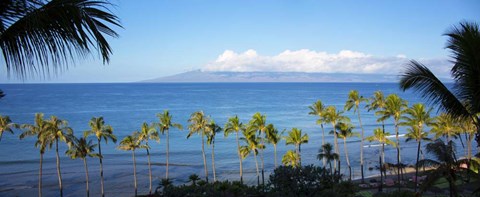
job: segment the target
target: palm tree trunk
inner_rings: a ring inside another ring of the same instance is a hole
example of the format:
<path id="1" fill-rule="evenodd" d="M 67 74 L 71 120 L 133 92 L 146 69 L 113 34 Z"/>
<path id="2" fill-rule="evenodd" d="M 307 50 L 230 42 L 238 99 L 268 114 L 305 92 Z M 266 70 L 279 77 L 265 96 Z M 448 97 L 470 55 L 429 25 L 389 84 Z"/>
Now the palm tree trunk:
<path id="1" fill-rule="evenodd" d="M 61 173 L 60 168 L 60 162 L 58 150 L 58 139 L 55 140 L 56 146 L 56 163 L 58 179 L 59 186 L 60 192 L 60 196 L 63 197 L 63 189 Z"/>
<path id="2" fill-rule="evenodd" d="M 418 143 L 417 152 L 416 162 L 415 169 L 415 185 L 414 190 L 415 194 L 417 192 L 418 182 L 418 167 L 419 157 L 421 145 L 421 141 L 419 139 Z"/>
<path id="3" fill-rule="evenodd" d="M 332 124 L 334 131 L 334 148 L 335 154 L 336 152 L 339 156 L 338 144 L 337 139 L 337 135 L 335 127 L 336 123 L 337 122 L 332 122 Z M 334 170 L 336 173 L 337 169 L 337 163 L 335 160 L 334 165 Z"/>
<path id="4" fill-rule="evenodd" d="M 401 169 L 400 162 L 401 164 L 400 150 L 400 146 L 398 127 L 398 123 L 396 119 L 395 121 L 395 128 L 396 138 L 397 148 L 396 146 L 397 152 L 397 165 L 398 171 L 397 176 L 398 174 L 398 178 L 399 190 L 400 188 L 401 173 Z"/>
<path id="5" fill-rule="evenodd" d="M 300 145 L 298 144 L 296 144 L 296 151 L 298 158 L 297 164 L 298 163 L 301 167 L 301 158 L 300 149 Z"/>
<path id="6" fill-rule="evenodd" d="M 323 124 L 321 124 L 322 134 L 322 149 L 325 143 L 325 138 L 324 140 L 325 133 L 324 129 Z M 324 158 L 322 159 L 323 165 L 323 167 L 326 167 L 326 159 Z"/>
<path id="7" fill-rule="evenodd" d="M 359 122 L 361 129 L 361 140 L 360 155 L 360 159 L 361 175 L 361 182 L 364 183 L 364 165 L 363 152 L 364 136 L 364 131 L 363 126 L 361 120 L 360 111 L 359 109 L 357 110 Z M 350 164 L 349 167 L 350 169 Z"/>
<path id="8" fill-rule="evenodd" d="M 88 168 L 86 160 L 86 158 L 83 159 L 84 163 L 85 170 L 86 176 L 86 191 L 87 197 L 89 197 L 89 177 Z"/>
<path id="9" fill-rule="evenodd" d="M 212 163 L 213 177 L 214 183 L 217 181 L 216 178 L 215 161 L 214 154 L 214 142 L 212 142 L 212 150 L 211 154 L 212 158 Z"/>
<path id="10" fill-rule="evenodd" d="M 273 144 L 274 148 L 274 160 L 275 168 L 277 168 L 277 144 Z"/>
<path id="11" fill-rule="evenodd" d="M 262 185 L 265 185 L 264 178 L 264 160 L 263 149 L 260 150 L 261 158 L 261 165 L 262 181 Z M 264 137 L 263 132 L 264 131 L 261 131 L 261 142 L 265 149 Z"/>
<path id="12" fill-rule="evenodd" d="M 150 157 L 149 150 L 150 149 L 146 148 L 148 161 L 149 175 L 149 192 L 150 196 L 152 192 L 152 177 L 151 162 Z M 148 148 L 148 144 L 146 144 L 147 146 Z"/>
<path id="13" fill-rule="evenodd" d="M 40 160 L 39 175 L 39 183 L 38 187 L 39 193 L 39 197 L 42 197 L 42 173 L 43 157 L 43 153 L 40 153 Z"/>
<path id="14" fill-rule="evenodd" d="M 257 154 L 255 154 L 255 150 L 253 150 L 254 152 L 254 157 L 256 168 L 257 183 L 257 185 L 260 185 L 259 169 L 257 158 Z"/>
<path id="15" fill-rule="evenodd" d="M 137 196 L 137 184 L 136 169 L 136 163 L 135 156 L 135 152 L 136 151 L 132 150 L 133 165 L 134 177 L 134 182 L 135 196 Z"/>
<path id="16" fill-rule="evenodd" d="M 238 134 L 238 130 L 236 133 L 237 150 L 237 151 L 239 159 L 240 167 L 240 181 L 243 185 L 243 172 L 242 159 L 240 151 L 240 148 Z"/>
<path id="17" fill-rule="evenodd" d="M 202 132 L 202 153 L 204 164 L 204 168 L 206 180 L 208 183 L 208 172 L 207 168 L 206 157 L 204 147 L 204 135 Z"/>
<path id="18" fill-rule="evenodd" d="M 384 154 L 384 143 L 382 143 L 382 145 L 380 149 L 380 153 L 381 155 L 379 156 L 380 170 L 380 178 L 379 191 L 382 192 L 383 188 L 383 167 L 382 158 Z"/>
<path id="19" fill-rule="evenodd" d="M 101 187 L 101 191 L 102 197 L 106 196 L 104 194 L 104 185 L 103 168 L 103 164 L 102 160 L 103 156 L 101 152 L 101 138 L 98 139 L 99 155 L 100 169 Z"/>
<path id="20" fill-rule="evenodd" d="M 166 130 L 166 179 L 168 179 L 169 175 L 168 177 L 169 173 L 169 132 L 170 131 Z"/>
<path id="21" fill-rule="evenodd" d="M 382 121 L 382 131 L 384 135 L 385 133 L 385 125 L 383 119 Z M 384 151 L 382 154 L 382 161 L 385 165 L 385 158 Z M 382 143 L 382 150 L 383 152 L 384 150 L 385 143 Z"/>
<path id="22" fill-rule="evenodd" d="M 349 170 L 349 180 L 353 179 L 352 178 L 351 169 L 350 161 L 349 160 L 347 148 L 346 143 L 346 138 L 344 138 L 344 147 L 345 155 L 347 163 Z"/>

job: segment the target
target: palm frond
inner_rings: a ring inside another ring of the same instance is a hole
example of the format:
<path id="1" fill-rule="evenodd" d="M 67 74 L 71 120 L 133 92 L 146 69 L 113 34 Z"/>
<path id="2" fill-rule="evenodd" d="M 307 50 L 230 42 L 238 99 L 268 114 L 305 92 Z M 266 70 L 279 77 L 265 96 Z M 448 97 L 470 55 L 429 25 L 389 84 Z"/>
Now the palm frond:
<path id="1" fill-rule="evenodd" d="M 400 86 L 404 91 L 408 89 L 413 88 L 417 92 L 421 94 L 423 98 L 427 99 L 430 104 L 437 105 L 442 109 L 448 113 L 460 117 L 469 117 L 470 115 L 468 111 L 456 96 L 424 65 L 414 60 L 411 60 L 406 69 L 403 73 L 400 80 Z"/>
<path id="2" fill-rule="evenodd" d="M 77 57 L 83 58 L 92 52 L 93 49 L 99 52 L 104 64 L 109 62 L 112 50 L 104 35 L 118 38 L 118 34 L 108 26 L 110 25 L 121 27 L 118 18 L 109 12 L 108 7 L 110 3 L 100 0 L 96 1 L 90 0 L 57 0 L 47 2 L 28 0 L 25 10 L 21 10 L 15 13 L 18 17 L 13 17 L 7 18 L 8 22 L 2 21 L 3 30 L 0 27 L 0 44 L 8 73 L 15 72 L 20 78 L 24 78 L 29 75 L 35 76 L 36 75 L 45 76 L 51 73 L 57 73 L 68 68 L 69 63 L 74 63 Z M 22 2 L 20 1 L 10 1 L 13 2 Z"/>

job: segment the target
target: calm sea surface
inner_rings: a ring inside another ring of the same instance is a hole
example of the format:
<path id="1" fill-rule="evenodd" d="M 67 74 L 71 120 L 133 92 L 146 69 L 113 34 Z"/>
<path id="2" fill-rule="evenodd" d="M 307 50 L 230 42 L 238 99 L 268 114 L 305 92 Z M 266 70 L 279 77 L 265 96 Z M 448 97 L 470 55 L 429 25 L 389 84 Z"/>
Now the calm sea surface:
<path id="1" fill-rule="evenodd" d="M 139 128 L 143 122 L 157 122 L 156 114 L 166 109 L 170 110 L 174 121 L 187 127 L 187 120 L 192 112 L 202 110 L 219 124 L 223 126 L 230 116 L 238 115 L 245 124 L 256 111 L 266 115 L 268 123 L 272 123 L 280 130 L 296 127 L 309 135 L 310 139 L 309 143 L 302 146 L 302 164 L 321 164 L 315 157 L 321 145 L 321 131 L 319 125 L 315 125 L 316 117 L 308 115 L 308 106 L 320 99 L 326 105 L 333 105 L 342 110 L 350 90 L 358 90 L 364 97 L 371 97 L 374 91 L 381 90 L 385 95 L 397 93 L 411 104 L 424 101 L 412 92 L 401 92 L 396 83 L 201 83 L 197 84 L 189 83 L 173 84 L 2 84 L 0 88 L 8 95 L 0 100 L 0 114 L 10 116 L 14 122 L 33 124 L 34 114 L 42 111 L 47 119 L 51 114 L 67 120 L 77 136 L 89 129 L 88 122 L 92 117 L 103 116 L 106 122 L 114 128 L 114 133 L 120 140 Z M 19 140 L 18 136 L 21 131 L 17 130 L 14 135 L 4 133 L 0 146 L 0 196 L 32 196 L 37 194 L 39 155 L 39 151 L 34 146 L 35 138 Z M 170 177 L 178 184 L 186 183 L 189 175 L 195 173 L 203 177 L 203 161 L 201 155 L 201 140 L 198 135 L 186 140 L 187 131 L 171 130 L 170 135 Z M 102 146 L 104 157 L 105 188 L 107 195 L 133 196 L 133 173 L 131 153 L 115 149 L 117 145 L 110 141 Z M 239 167 L 234 134 L 225 139 L 222 134 L 216 139 L 215 152 L 217 175 L 221 179 L 238 180 Z M 82 160 L 72 160 L 63 154 L 67 148 L 63 144 L 60 149 L 62 170 L 65 192 L 69 196 L 82 196 L 84 192 L 84 169 Z M 45 154 L 43 176 L 44 194 L 55 197 L 58 193 L 54 150 L 50 150 Z M 165 139 L 162 135 L 160 143 L 150 142 L 155 182 L 154 188 L 165 175 Z M 144 150 L 138 150 L 137 155 L 137 168 L 139 179 L 139 193 L 148 193 L 148 172 L 146 154 Z M 359 178 L 360 138 L 350 138 L 347 142 L 350 160 L 353 167 L 354 178 Z M 366 143 L 365 154 L 366 172 L 368 176 L 378 174 L 376 170 L 369 171 L 368 167 L 376 167 L 378 159 L 378 145 Z M 92 193 L 97 195 L 100 191 L 98 159 L 88 159 Z M 361 113 L 366 136 L 372 135 L 373 129 L 379 126 L 373 113 L 362 108 Z M 417 144 L 404 142 L 402 137 L 402 160 L 406 163 L 414 163 Z M 250 183 L 255 183 L 255 163 L 251 155 L 244 162 L 245 179 Z M 264 153 L 266 170 L 269 174 L 274 167 L 273 146 L 268 146 Z M 396 150 L 391 147 L 386 147 L 386 161 L 396 163 Z M 281 143 L 278 148 L 278 162 L 286 151 L 295 148 Z M 210 147 L 206 146 L 210 179 L 213 179 L 211 173 Z M 344 114 L 350 117 L 354 125 L 358 124 L 357 116 L 351 111 Z M 346 167 L 343 144 L 340 144 L 342 166 Z M 386 130 L 394 134 L 392 120 L 388 120 Z M 457 146 L 459 155 L 465 154 L 459 140 Z M 333 135 L 328 135 L 325 140 L 333 143 Z M 331 131 L 331 125 L 326 124 L 326 131 Z M 360 128 L 356 126 L 355 131 L 360 133 Z M 405 133 L 405 128 L 401 128 L 400 133 Z M 342 171 L 347 175 L 347 169 Z"/>

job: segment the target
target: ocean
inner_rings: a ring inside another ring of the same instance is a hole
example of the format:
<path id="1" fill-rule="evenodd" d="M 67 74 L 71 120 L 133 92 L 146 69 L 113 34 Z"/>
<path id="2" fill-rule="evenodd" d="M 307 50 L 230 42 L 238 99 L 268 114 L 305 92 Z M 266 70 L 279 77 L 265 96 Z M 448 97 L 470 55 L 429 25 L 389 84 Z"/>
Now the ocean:
<path id="1" fill-rule="evenodd" d="M 190 113 L 201 110 L 222 126 L 231 116 L 238 115 L 242 122 L 247 123 L 255 112 L 259 112 L 267 116 L 267 123 L 272 123 L 279 129 L 288 131 L 295 127 L 308 134 L 310 138 L 308 144 L 302 145 L 302 164 L 322 165 L 316 156 L 321 145 L 321 128 L 316 123 L 317 117 L 308 115 L 308 107 L 319 99 L 326 105 L 335 105 L 339 110 L 343 108 L 350 90 L 357 90 L 365 97 L 371 97 L 375 91 L 380 90 L 386 95 L 396 93 L 411 104 L 425 101 L 412 91 L 402 92 L 396 83 L 116 83 L 114 84 L 1 84 L 0 88 L 6 93 L 6 97 L 0 99 L 0 114 L 10 116 L 13 122 L 33 124 L 34 114 L 40 112 L 44 113 L 47 119 L 51 114 L 67 121 L 77 137 L 89 129 L 88 122 L 93 117 L 103 116 L 106 122 L 114 128 L 114 133 L 119 140 L 139 129 L 142 123 L 158 122 L 157 113 L 169 110 L 173 117 L 173 121 L 181 124 L 187 129 Z M 14 135 L 4 133 L 0 146 L 0 196 L 32 196 L 37 194 L 39 158 L 39 150 L 34 147 L 35 137 L 19 140 L 20 130 L 16 130 Z M 194 173 L 204 177 L 200 135 L 185 139 L 189 131 L 172 129 L 170 133 L 170 178 L 177 184 L 187 183 L 189 175 Z M 120 195 L 125 196 L 133 195 L 133 170 L 131 153 L 117 149 L 117 144 L 110 142 L 101 145 L 104 158 L 105 189 L 108 196 Z M 215 147 L 215 161 L 218 180 L 238 180 L 239 167 L 234 134 L 226 138 L 222 133 L 217 136 Z M 62 144 L 60 148 L 61 163 L 65 196 L 83 196 L 85 191 L 83 161 L 71 159 L 65 155 L 66 145 Z M 58 196 L 58 187 L 55 162 L 55 151 L 51 148 L 44 156 L 43 172 L 44 196 Z M 165 175 L 165 136 L 160 136 L 160 143 L 150 141 L 154 184 L 154 189 Z M 145 149 L 136 151 L 139 193 L 148 194 L 148 169 Z M 376 144 L 366 142 L 364 151 L 365 157 L 365 175 L 370 176 L 379 174 L 375 167 L 378 163 L 379 148 Z M 360 139 L 355 137 L 346 140 L 354 178 L 360 178 L 359 162 L 360 158 Z M 100 183 L 98 159 L 88 158 L 90 177 L 90 193 L 95 196 L 100 193 Z M 366 136 L 372 135 L 374 129 L 380 126 L 373 112 L 368 112 L 364 107 L 360 110 Z M 401 138 L 402 161 L 409 164 L 414 164 L 416 153 L 416 142 L 405 143 L 405 138 Z M 247 183 L 256 184 L 255 165 L 252 154 L 244 160 L 244 178 Z M 266 174 L 271 173 L 274 167 L 273 146 L 269 145 L 264 152 Z M 396 148 L 386 146 L 386 162 L 396 163 Z M 356 132 L 360 132 L 357 115 L 352 110 L 344 113 L 350 118 Z M 282 141 L 278 147 L 278 162 L 286 151 L 295 148 Z M 348 176 L 343 148 L 343 141 L 339 139 L 343 173 Z M 209 170 L 209 180 L 213 179 L 211 169 L 210 147 L 206 146 L 207 162 Z M 386 120 L 386 130 L 394 135 L 393 120 Z M 457 154 L 464 156 L 464 151 L 461 142 L 457 141 Z M 333 135 L 326 135 L 326 141 L 333 143 Z M 332 129 L 331 124 L 325 124 L 326 133 Z M 400 128 L 400 134 L 406 133 L 406 128 Z"/>

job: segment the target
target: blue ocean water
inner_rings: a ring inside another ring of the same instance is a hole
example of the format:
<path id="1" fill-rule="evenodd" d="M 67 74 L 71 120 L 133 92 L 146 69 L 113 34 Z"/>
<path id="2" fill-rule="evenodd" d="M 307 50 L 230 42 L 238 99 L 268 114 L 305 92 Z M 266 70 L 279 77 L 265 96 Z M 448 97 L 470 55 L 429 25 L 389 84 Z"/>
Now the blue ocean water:
<path id="1" fill-rule="evenodd" d="M 0 88 L 8 95 L 0 100 L 0 114 L 10 116 L 13 121 L 19 123 L 33 123 L 34 113 L 43 112 L 47 119 L 51 114 L 67 120 L 78 137 L 88 128 L 88 121 L 93 117 L 103 116 L 106 122 L 114 128 L 114 134 L 120 139 L 139 129 L 142 123 L 158 122 L 156 114 L 168 109 L 173 116 L 173 121 L 182 124 L 186 129 L 189 116 L 195 111 L 202 110 L 219 124 L 223 126 L 230 116 L 238 115 L 243 122 L 247 123 L 256 111 L 266 115 L 268 123 L 272 123 L 280 130 L 289 130 L 293 127 L 299 128 L 310 136 L 309 143 L 302 146 L 302 164 L 321 164 L 315 157 L 321 145 L 321 131 L 315 117 L 308 114 L 308 106 L 320 99 L 326 105 L 333 105 L 342 110 L 350 90 L 357 90 L 365 97 L 371 97 L 374 91 L 381 90 L 385 95 L 397 93 L 411 104 L 424 101 L 415 93 L 400 91 L 397 83 L 162 83 L 156 84 L 126 83 L 124 84 L 2 84 Z M 34 146 L 35 138 L 19 140 L 18 136 L 21 131 L 17 130 L 14 135 L 5 133 L 0 144 L 0 190 L 0 196 L 13 196 L 37 193 L 39 151 Z M 201 155 L 201 139 L 198 135 L 186 140 L 187 130 L 171 130 L 170 135 L 170 176 L 177 184 L 186 183 L 189 175 L 195 173 L 203 177 L 203 161 Z M 115 149 L 117 145 L 111 142 L 101 145 L 104 156 L 105 186 L 107 193 L 129 195 L 133 192 L 132 160 L 131 153 Z M 233 180 L 238 179 L 239 166 L 234 135 L 226 139 L 221 133 L 215 143 L 215 158 L 218 178 Z M 72 160 L 63 154 L 67 148 L 63 144 L 60 151 L 65 192 L 72 197 L 84 193 L 84 170 L 82 160 Z M 44 190 L 46 194 L 56 195 L 57 185 L 54 150 L 50 150 L 45 154 L 44 169 Z M 165 176 L 165 139 L 162 135 L 160 143 L 150 142 L 155 183 Z M 144 150 L 138 150 L 137 157 L 139 184 L 139 193 L 148 193 L 148 172 L 146 154 Z M 350 160 L 353 167 L 354 178 L 359 178 L 360 138 L 352 138 L 347 141 Z M 379 172 L 366 170 L 377 165 L 378 157 L 378 147 L 373 143 L 366 143 L 365 154 L 366 175 L 373 175 Z M 372 135 L 374 128 L 380 127 L 373 113 L 362 108 L 361 113 L 366 136 Z M 98 159 L 88 159 L 92 194 L 99 194 Z M 405 143 L 402 138 L 402 161 L 406 163 L 415 163 L 416 143 Z M 244 162 L 245 179 L 252 184 L 256 182 L 255 175 L 255 163 L 251 155 Z M 264 152 L 265 158 L 265 168 L 268 174 L 274 169 L 273 147 L 269 145 Z M 386 161 L 396 163 L 396 150 L 391 147 L 386 147 Z M 281 143 L 278 148 L 278 162 L 286 151 L 295 148 Z M 351 111 L 345 113 L 351 120 L 354 125 L 358 125 L 357 115 Z M 211 171 L 210 148 L 206 145 L 210 179 L 212 179 Z M 387 120 L 386 130 L 394 134 L 393 120 Z M 342 143 L 340 145 L 342 166 L 346 166 Z M 457 145 L 459 154 L 463 156 L 463 149 L 459 141 Z M 333 143 L 333 135 L 328 135 L 325 140 Z M 327 123 L 325 127 L 327 132 L 333 128 Z M 401 128 L 399 133 L 405 133 L 405 128 Z M 359 126 L 353 130 L 360 132 Z"/>

